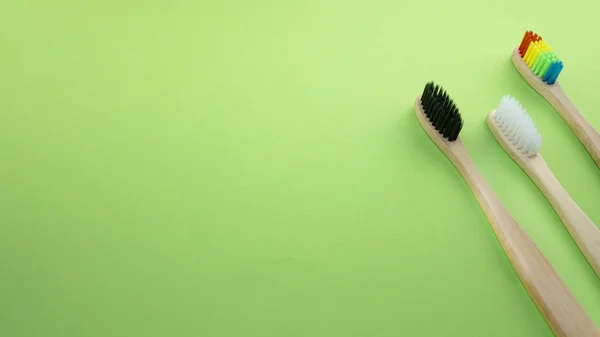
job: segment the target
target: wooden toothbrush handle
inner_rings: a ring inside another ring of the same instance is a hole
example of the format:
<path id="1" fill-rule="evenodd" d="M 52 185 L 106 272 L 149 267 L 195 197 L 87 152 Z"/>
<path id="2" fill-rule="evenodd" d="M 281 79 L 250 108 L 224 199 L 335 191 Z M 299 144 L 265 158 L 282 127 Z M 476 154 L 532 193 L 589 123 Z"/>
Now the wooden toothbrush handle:
<path id="1" fill-rule="evenodd" d="M 450 157 L 471 188 L 488 219 L 500 243 L 518 276 L 536 305 L 556 336 L 563 337 L 576 337 L 600 336 L 598 331 L 577 300 L 548 261 L 529 237 L 502 205 L 476 168 L 459 139 L 449 146 Z"/>
<path id="2" fill-rule="evenodd" d="M 559 114 L 584 146 L 598 166 L 600 167 L 600 135 L 583 116 L 565 94 L 558 81 L 551 85 L 545 83 L 532 73 L 521 57 L 517 49 L 514 49 L 512 57 L 512 62 L 519 72 L 529 85 L 548 101 Z"/>
<path id="3" fill-rule="evenodd" d="M 579 207 L 575 202 L 568 194 L 553 174 L 546 164 L 541 155 L 539 155 L 529 160 L 527 169 L 528 173 L 534 182 L 545 196 L 555 210 L 567 229 L 598 276 L 600 276 L 600 230 Z"/>
<path id="4" fill-rule="evenodd" d="M 595 162 L 600 168 L 600 135 L 595 129 L 579 111 L 566 95 L 560 86 L 558 82 L 557 82 L 549 88 L 549 95 L 543 95 L 559 114 L 584 146 Z"/>

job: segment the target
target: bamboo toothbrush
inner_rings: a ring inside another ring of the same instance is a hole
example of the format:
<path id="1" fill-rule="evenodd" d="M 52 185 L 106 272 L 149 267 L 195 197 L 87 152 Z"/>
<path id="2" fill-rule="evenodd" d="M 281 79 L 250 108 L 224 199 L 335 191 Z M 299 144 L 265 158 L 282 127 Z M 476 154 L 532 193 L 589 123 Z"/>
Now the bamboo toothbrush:
<path id="1" fill-rule="evenodd" d="M 576 337 L 600 336 L 598 331 L 579 303 L 547 260 L 528 236 L 502 205 L 478 171 L 458 135 L 462 127 L 463 123 L 457 107 L 441 87 L 431 82 L 425 86 L 422 96 L 416 97 L 415 110 L 418 121 L 429 136 L 455 166 L 466 181 L 483 210 L 509 260 L 521 281 L 556 336 L 565 337 Z"/>
<path id="2" fill-rule="evenodd" d="M 488 114 L 487 124 L 500 145 L 533 181 L 548 200 L 598 276 L 600 276 L 600 231 L 596 226 L 578 206 L 563 188 L 546 164 L 539 151 L 542 142 L 542 138 L 529 115 L 517 100 L 507 95 L 503 97 L 497 109 Z"/>
<path id="3" fill-rule="evenodd" d="M 529 85 L 548 101 L 564 120 L 584 146 L 598 166 L 600 166 L 600 135 L 583 116 L 567 96 L 557 81 L 558 76 L 563 68 L 563 63 L 540 36 L 528 30 L 524 36 L 520 46 L 513 51 L 512 57 L 512 61 L 515 67 Z"/>

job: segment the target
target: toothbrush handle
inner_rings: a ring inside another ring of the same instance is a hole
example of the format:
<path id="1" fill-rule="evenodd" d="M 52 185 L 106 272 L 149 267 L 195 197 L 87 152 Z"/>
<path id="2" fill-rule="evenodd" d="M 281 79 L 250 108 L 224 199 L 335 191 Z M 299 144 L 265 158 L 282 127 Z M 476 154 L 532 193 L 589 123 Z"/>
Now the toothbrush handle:
<path id="1" fill-rule="evenodd" d="M 551 85 L 545 83 L 532 73 L 521 57 L 517 48 L 512 53 L 512 61 L 515 67 L 529 85 L 548 101 L 563 119 L 584 146 L 595 162 L 600 168 L 600 135 L 578 110 L 563 91 L 558 81 Z"/>
<path id="2" fill-rule="evenodd" d="M 545 196 L 555 210 L 570 234 L 598 276 L 600 276 L 600 230 L 579 207 L 569 195 L 558 181 L 546 164 L 540 154 L 529 161 L 527 169 L 530 176 L 534 182 Z"/>
<path id="3" fill-rule="evenodd" d="M 561 337 L 576 337 L 600 336 L 600 334 L 577 300 L 551 265 L 530 238 L 502 205 L 478 171 L 459 139 L 449 146 L 449 156 L 465 179 L 475 195 L 494 231 L 511 264 L 528 292 L 555 335 Z"/>
<path id="4" fill-rule="evenodd" d="M 554 85 L 550 86 L 548 94 L 542 94 L 546 100 L 550 103 L 563 119 L 584 146 L 597 165 L 600 167 L 600 135 L 578 110 L 568 97 L 566 95 L 558 82 L 557 81 Z"/>

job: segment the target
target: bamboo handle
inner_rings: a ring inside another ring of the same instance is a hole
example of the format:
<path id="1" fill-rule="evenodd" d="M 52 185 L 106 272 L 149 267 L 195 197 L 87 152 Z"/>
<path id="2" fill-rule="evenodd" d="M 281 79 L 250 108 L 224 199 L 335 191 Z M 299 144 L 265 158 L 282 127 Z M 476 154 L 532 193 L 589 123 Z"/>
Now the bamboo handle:
<path id="1" fill-rule="evenodd" d="M 568 194 L 553 174 L 544 161 L 542 156 L 538 154 L 536 157 L 530 159 L 530 163 L 527 169 L 523 168 L 531 178 L 548 200 L 557 213 L 572 237 L 598 276 L 600 276 L 600 230 L 589 218 Z"/>
<path id="2" fill-rule="evenodd" d="M 560 85 L 558 81 L 551 85 L 545 83 L 532 73 L 521 57 L 517 49 L 514 49 L 512 57 L 512 61 L 518 71 L 530 86 L 546 99 L 559 114 L 584 146 L 597 165 L 600 167 L 600 135 L 578 110 L 566 95 Z"/>
<path id="3" fill-rule="evenodd" d="M 551 265 L 530 238 L 502 205 L 479 173 L 461 143 L 450 147 L 456 159 L 455 164 L 474 193 L 514 269 L 528 292 L 556 336 L 567 337 L 600 336 L 598 331 L 577 300 Z"/>
<path id="4" fill-rule="evenodd" d="M 579 207 L 563 188 L 546 164 L 540 153 L 532 157 L 527 157 L 515 148 L 500 130 L 494 120 L 495 110 L 488 115 L 488 117 L 486 121 L 493 135 L 505 151 L 522 169 L 532 180 L 537 186 L 547 199 L 555 210 L 576 243 L 598 276 L 600 276 L 600 231 L 596 226 Z"/>

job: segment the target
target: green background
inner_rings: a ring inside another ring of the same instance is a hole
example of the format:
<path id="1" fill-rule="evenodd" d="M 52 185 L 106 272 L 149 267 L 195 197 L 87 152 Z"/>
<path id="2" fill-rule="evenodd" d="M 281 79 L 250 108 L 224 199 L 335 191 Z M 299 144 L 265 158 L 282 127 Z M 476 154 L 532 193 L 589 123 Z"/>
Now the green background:
<path id="1" fill-rule="evenodd" d="M 541 193 L 495 141 L 484 120 L 506 92 L 516 96 L 529 111 L 545 139 L 541 152 L 564 187 L 595 222 L 600 224 L 600 172 L 579 142 L 549 105 L 523 81 L 509 60 L 527 28 L 542 35 L 566 63 L 560 80 L 567 93 L 592 124 L 600 127 L 598 95 L 599 1 L 499 1 L 205 1 L 67 1 L 4 0 L 0 5 L 0 333 L 1 337 L 170 336 L 548 336 L 553 335 L 515 275 L 466 183 L 417 123 L 412 106 L 427 80 L 442 83 L 460 108 L 466 122 L 461 136 L 479 169 L 505 205 L 550 260 L 596 324 L 600 326 L 600 282 Z"/>

